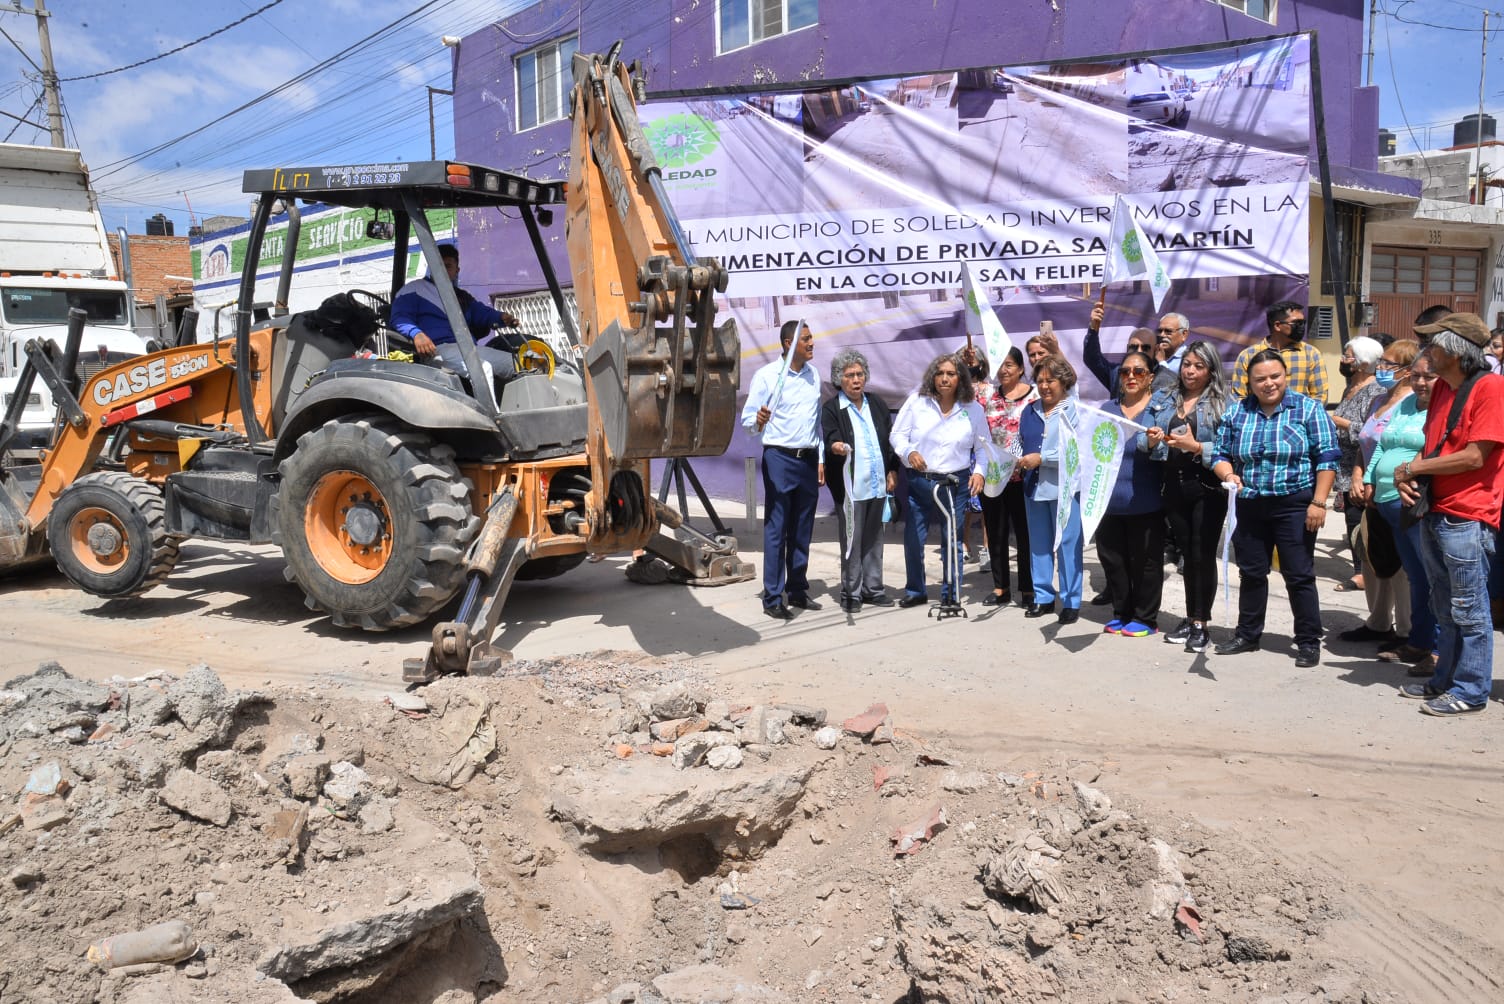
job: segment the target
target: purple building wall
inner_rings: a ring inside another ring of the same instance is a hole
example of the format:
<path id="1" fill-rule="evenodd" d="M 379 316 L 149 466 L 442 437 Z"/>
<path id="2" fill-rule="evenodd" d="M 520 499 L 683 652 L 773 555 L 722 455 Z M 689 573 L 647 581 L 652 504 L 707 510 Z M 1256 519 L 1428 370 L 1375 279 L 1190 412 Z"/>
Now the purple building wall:
<path id="1" fill-rule="evenodd" d="M 650 93 L 724 87 L 767 89 L 802 86 L 813 80 L 896 75 L 988 65 L 1019 65 L 1239 40 L 1310 30 L 1317 34 L 1329 155 L 1334 166 L 1373 172 L 1377 162 L 1377 89 L 1361 87 L 1364 0 L 1282 0 L 1274 26 L 1208 0 L 1117 0 L 1062 4 L 1058 13 L 1042 0 L 941 0 L 931 8 L 905 0 L 819 0 L 818 24 L 723 55 L 716 55 L 714 0 L 679 0 L 631 6 L 630 21 L 580 15 L 580 2 L 545 1 L 463 39 L 455 62 L 453 107 L 458 158 L 542 177 L 565 177 L 569 136 L 567 120 L 517 133 L 513 56 L 578 31 L 582 51 L 603 51 L 618 38 L 624 38 L 623 54 L 644 66 Z M 479 296 L 536 290 L 542 286 L 524 231 L 492 216 L 462 214 L 459 225 L 467 288 Z M 562 281 L 569 281 L 561 213 L 546 236 Z"/>

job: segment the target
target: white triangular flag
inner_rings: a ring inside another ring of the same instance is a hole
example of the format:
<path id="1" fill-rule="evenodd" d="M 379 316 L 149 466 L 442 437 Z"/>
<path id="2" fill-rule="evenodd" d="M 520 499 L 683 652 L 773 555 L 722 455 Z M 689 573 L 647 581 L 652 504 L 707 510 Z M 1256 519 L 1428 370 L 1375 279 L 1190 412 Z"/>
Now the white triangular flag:
<path id="1" fill-rule="evenodd" d="M 968 336 L 983 336 L 991 377 L 1012 348 L 1012 341 L 988 300 L 985 292 L 975 275 L 973 263 L 968 261 L 964 263 L 963 278 L 964 299 L 966 307 L 965 323 Z"/>
<path id="2" fill-rule="evenodd" d="M 1131 208 L 1119 194 L 1115 200 L 1103 279 L 1104 286 L 1113 282 L 1143 280 L 1149 283 L 1156 312 L 1160 309 L 1165 294 L 1169 291 L 1171 282 L 1157 253 L 1146 235 L 1133 217 Z"/>

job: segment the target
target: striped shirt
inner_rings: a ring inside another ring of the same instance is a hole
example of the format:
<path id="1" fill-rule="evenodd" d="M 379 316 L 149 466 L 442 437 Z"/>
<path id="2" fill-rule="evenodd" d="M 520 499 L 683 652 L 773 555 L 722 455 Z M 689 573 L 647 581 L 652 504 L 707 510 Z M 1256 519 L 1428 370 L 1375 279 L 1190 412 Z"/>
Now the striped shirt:
<path id="1" fill-rule="evenodd" d="M 1324 406 L 1328 396 L 1328 385 L 1326 367 L 1319 350 L 1305 341 L 1292 343 L 1279 351 L 1285 361 L 1288 373 L 1287 389 L 1313 399 Z M 1248 371 L 1251 359 L 1260 352 L 1273 347 L 1266 338 L 1244 350 L 1236 359 L 1231 380 L 1231 394 L 1235 399 L 1245 397 L 1249 391 Z"/>
<path id="2" fill-rule="evenodd" d="M 1340 453 L 1334 424 L 1318 401 L 1288 390 L 1272 415 L 1266 416 L 1257 398 L 1247 397 L 1228 408 L 1219 423 L 1214 463 L 1227 461 L 1243 481 L 1240 498 L 1285 496 L 1314 488 L 1316 471 L 1335 471 Z"/>

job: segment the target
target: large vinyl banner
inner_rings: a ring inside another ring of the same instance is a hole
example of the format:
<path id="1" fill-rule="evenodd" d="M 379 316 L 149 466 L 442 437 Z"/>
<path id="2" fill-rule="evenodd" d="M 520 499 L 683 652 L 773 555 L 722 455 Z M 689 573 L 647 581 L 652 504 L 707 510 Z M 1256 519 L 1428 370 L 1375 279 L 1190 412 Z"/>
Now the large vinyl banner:
<path id="1" fill-rule="evenodd" d="M 674 203 L 698 254 L 718 257 L 732 272 L 725 306 L 736 318 L 743 338 L 744 386 L 756 368 L 778 357 L 778 324 L 803 317 L 817 336 L 816 364 L 825 381 L 833 354 L 849 346 L 868 356 L 874 390 L 896 407 L 913 389 L 928 360 L 965 343 L 963 276 L 968 262 L 1016 346 L 1049 322 L 1080 372 L 1082 397 L 1101 399 L 1107 392 L 1080 364 L 1083 332 L 1100 288 L 1115 200 L 1121 194 L 1173 281 L 1161 310 L 1187 314 L 1195 338 L 1212 339 L 1228 355 L 1264 334 L 1263 308 L 1278 299 L 1305 301 L 1308 285 L 1309 44 L 1303 36 L 1148 58 L 973 69 L 787 92 L 652 102 L 642 113 Z M 1102 347 L 1115 359 L 1133 328 L 1156 326 L 1147 282 L 1109 286 Z M 709 480 L 727 489 L 741 485 L 740 458 L 759 454 L 758 443 L 741 436 L 728 452 L 739 470 L 729 473 L 705 465 Z"/>

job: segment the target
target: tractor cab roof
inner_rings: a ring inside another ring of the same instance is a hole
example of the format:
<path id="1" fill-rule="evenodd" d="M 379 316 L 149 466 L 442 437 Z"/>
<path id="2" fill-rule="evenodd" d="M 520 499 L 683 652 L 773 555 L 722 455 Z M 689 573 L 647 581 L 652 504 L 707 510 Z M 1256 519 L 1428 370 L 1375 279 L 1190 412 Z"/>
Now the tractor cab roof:
<path id="1" fill-rule="evenodd" d="M 403 192 L 417 192 L 419 204 L 426 208 L 454 208 L 561 204 L 564 200 L 564 182 L 556 180 L 538 180 L 491 168 L 448 161 L 355 164 L 251 170 L 244 172 L 243 192 L 261 195 L 271 194 L 345 207 L 401 210 Z"/>

